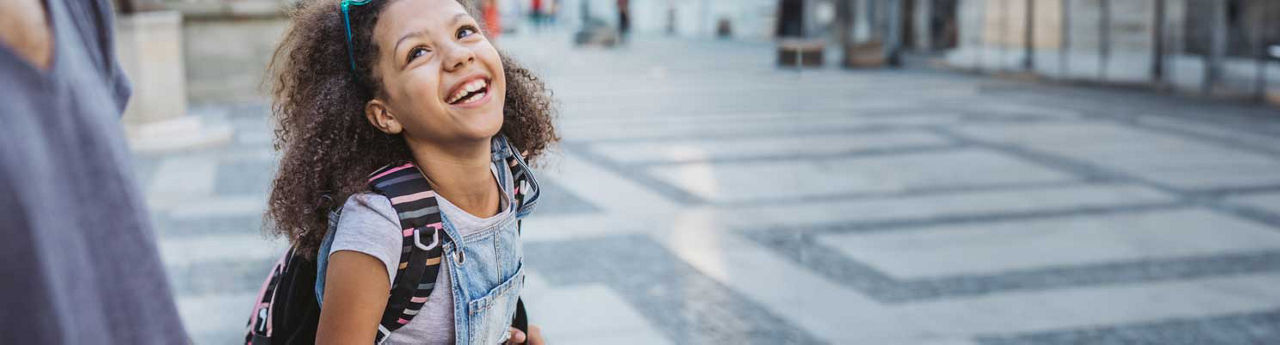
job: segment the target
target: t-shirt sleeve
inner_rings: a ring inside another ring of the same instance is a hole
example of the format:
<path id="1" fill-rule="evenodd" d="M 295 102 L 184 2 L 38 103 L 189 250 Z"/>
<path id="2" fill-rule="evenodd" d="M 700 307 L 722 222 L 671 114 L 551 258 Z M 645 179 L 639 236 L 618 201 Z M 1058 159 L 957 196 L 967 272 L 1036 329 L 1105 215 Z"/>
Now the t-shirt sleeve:
<path id="1" fill-rule="evenodd" d="M 386 197 L 380 195 L 367 193 L 352 195 L 344 204 L 334 235 L 333 242 L 329 255 L 344 250 L 357 252 L 369 255 L 381 261 L 385 266 L 390 285 L 394 280 L 402 248 L 403 240 L 396 211 Z"/>
<path id="2" fill-rule="evenodd" d="M 122 115 L 132 93 L 132 85 L 122 67 L 116 52 L 117 38 L 115 34 L 115 16 L 111 0 L 93 0 L 89 1 L 69 1 L 65 2 L 82 37 L 86 38 L 83 42 L 84 48 L 95 60 L 95 65 L 99 71 L 105 86 L 116 106 L 116 115 Z"/>
<path id="3" fill-rule="evenodd" d="M 118 62 L 112 64 L 112 74 L 108 77 L 108 81 L 113 93 L 113 97 L 116 102 L 118 113 L 123 114 L 130 98 L 132 93 L 132 85 L 125 72 Z"/>

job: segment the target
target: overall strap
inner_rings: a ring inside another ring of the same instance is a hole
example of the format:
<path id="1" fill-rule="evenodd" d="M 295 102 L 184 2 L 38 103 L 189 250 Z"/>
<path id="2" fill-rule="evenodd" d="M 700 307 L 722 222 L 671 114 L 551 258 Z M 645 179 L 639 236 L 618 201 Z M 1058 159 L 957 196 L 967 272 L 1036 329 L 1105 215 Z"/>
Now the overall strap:
<path id="1" fill-rule="evenodd" d="M 514 188 L 512 192 L 516 207 L 516 215 L 519 220 L 529 214 L 533 209 L 539 199 L 540 191 L 536 178 L 516 147 L 510 144 L 507 138 L 499 133 L 494 140 L 495 162 L 501 159 L 505 161 L 512 174 Z"/>
<path id="2" fill-rule="evenodd" d="M 493 141 L 494 161 L 504 161 L 511 171 L 514 188 L 512 192 L 515 203 L 517 222 L 517 231 L 522 233 L 522 218 L 531 213 L 536 205 L 540 195 L 540 189 L 535 176 L 517 148 L 509 142 L 505 135 L 498 134 Z M 516 311 L 512 321 L 511 326 L 518 329 L 528 335 L 528 316 L 522 298 L 518 298 Z"/>
<path id="3" fill-rule="evenodd" d="M 375 343 L 381 344 L 391 332 L 410 322 L 426 302 L 433 289 L 441 264 L 443 240 L 450 240 L 443 229 L 442 218 L 434 192 L 421 171 L 411 163 L 397 163 L 380 169 L 371 175 L 368 185 L 371 190 L 388 198 L 398 215 L 403 237 L 401 256 L 386 308 L 383 313 Z"/>

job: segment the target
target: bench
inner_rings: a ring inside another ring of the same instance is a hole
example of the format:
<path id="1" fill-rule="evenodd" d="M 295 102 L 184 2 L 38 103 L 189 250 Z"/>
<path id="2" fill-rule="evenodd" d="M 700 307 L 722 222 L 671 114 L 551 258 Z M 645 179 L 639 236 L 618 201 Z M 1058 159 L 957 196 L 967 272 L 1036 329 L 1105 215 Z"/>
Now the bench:
<path id="1" fill-rule="evenodd" d="M 803 39 L 789 38 L 780 40 L 778 44 L 778 63 L 780 66 L 799 67 L 810 67 L 823 65 L 825 48 L 825 42 L 820 39 Z"/>

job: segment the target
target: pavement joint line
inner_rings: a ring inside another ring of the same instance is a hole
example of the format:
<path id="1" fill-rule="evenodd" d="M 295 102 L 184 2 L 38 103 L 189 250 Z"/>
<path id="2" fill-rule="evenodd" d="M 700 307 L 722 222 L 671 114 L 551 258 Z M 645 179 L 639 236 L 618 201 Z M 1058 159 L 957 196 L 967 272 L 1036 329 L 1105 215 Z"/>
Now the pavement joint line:
<path id="1" fill-rule="evenodd" d="M 691 120 L 705 121 L 709 119 L 728 120 L 741 118 L 747 120 L 788 119 L 807 119 L 841 117 L 888 118 L 902 116 L 947 115 L 960 113 L 952 110 L 941 110 L 914 105 L 905 107 L 882 108 L 850 107 L 843 109 L 824 111 L 759 110 L 751 111 L 725 111 L 721 112 L 707 111 L 698 111 L 682 113 L 669 112 L 661 115 L 638 118 L 631 116 L 595 117 L 571 120 L 562 124 L 577 126 L 590 125 L 609 125 L 621 122 L 628 123 L 671 122 Z"/>
<path id="2" fill-rule="evenodd" d="M 997 212 L 884 221 L 860 221 L 840 222 L 794 228 L 782 226 L 752 227 L 739 228 L 734 230 L 745 233 L 784 231 L 808 234 L 837 234 L 882 232 L 950 224 L 986 223 L 1024 220 L 1060 218 L 1164 211 L 1188 208 L 1194 205 L 1184 201 L 1172 201 L 1116 206 L 1112 205 L 1083 207 L 1061 210 L 1039 210 L 1015 212 Z"/>
<path id="3" fill-rule="evenodd" d="M 1112 121 L 1131 128 L 1148 132 L 1171 135 L 1206 144 L 1219 147 L 1266 155 L 1272 158 L 1280 159 L 1280 150 L 1273 148 L 1265 147 L 1243 142 L 1233 138 L 1227 138 L 1209 135 L 1201 133 L 1196 133 L 1181 129 L 1165 127 L 1141 123 L 1132 120 L 1114 119 L 1113 117 Z M 1216 126 L 1218 125 L 1203 123 L 1198 123 L 1195 125 L 1208 126 Z M 1241 130 L 1234 128 L 1221 128 L 1228 130 Z"/>
<path id="4" fill-rule="evenodd" d="M 1008 155 L 1052 169 L 1084 179 L 1089 179 L 1111 181 L 1135 181 L 1167 193 L 1181 194 L 1182 191 L 1169 186 L 1142 179 L 1138 177 L 1102 168 L 1095 164 L 1074 159 L 1036 151 L 1011 144 L 998 143 L 974 138 L 955 132 L 941 126 L 933 126 L 929 129 L 937 134 L 959 142 L 991 150 Z"/>
<path id="5" fill-rule="evenodd" d="M 1045 188 L 1116 184 L 1103 181 L 1075 180 L 1067 181 L 1041 182 L 1021 182 L 976 186 L 960 186 L 917 188 L 888 192 L 859 192 L 819 195 L 795 196 L 785 197 L 781 196 L 762 199 L 731 201 L 707 202 L 708 205 L 717 207 L 728 208 L 760 206 L 782 203 L 803 203 L 833 201 L 882 200 L 910 197 L 957 195 L 975 192 L 1012 191 Z"/>
<path id="6" fill-rule="evenodd" d="M 1180 110 L 1182 113 L 1170 114 L 1151 114 L 1149 105 L 1135 106 L 1130 99 L 1125 102 L 1112 102 L 1100 100 L 1096 97 L 1090 97 L 1090 102 L 1063 102 L 1063 99 L 1073 98 L 1058 96 L 1047 98 L 1042 95 L 1026 95 L 1035 99 L 1022 101 L 1040 104 L 1051 104 L 1056 107 L 1074 110 L 1097 119 L 1105 119 L 1121 123 L 1136 124 L 1137 116 L 1154 116 L 1185 121 L 1194 122 L 1198 125 L 1211 126 L 1226 130 L 1240 131 L 1261 136 L 1280 136 L 1280 131 L 1268 130 L 1254 126 L 1225 125 L 1217 121 L 1210 121 L 1201 114 L 1208 113 L 1217 114 L 1224 105 L 1216 104 L 1205 104 L 1178 98 L 1164 97 L 1158 101 L 1174 101 L 1186 104 L 1188 107 L 1170 107 L 1166 104 L 1161 105 L 1167 108 L 1176 109 L 1196 108 L 1191 110 Z M 1238 110 L 1274 112 L 1274 110 L 1251 107 L 1242 107 L 1235 105 L 1226 105 L 1226 107 Z M 1254 116 L 1253 118 L 1239 119 L 1245 122 L 1266 122 L 1269 116 Z M 1180 135 L 1185 133 L 1174 133 Z M 1108 102 L 1108 104 L 1098 104 Z"/>
<path id="7" fill-rule="evenodd" d="M 788 320 L 741 293 L 704 274 L 647 235 L 632 234 L 620 236 L 580 239 L 526 245 L 525 251 L 528 258 L 546 267 L 576 267 L 572 270 L 538 269 L 550 287 L 602 284 L 613 289 L 658 330 L 678 344 L 695 343 L 762 343 L 817 344 L 825 343 Z M 681 289 L 653 289 L 653 281 L 672 281 Z M 619 246 L 641 250 L 616 251 Z"/>
<path id="8" fill-rule="evenodd" d="M 622 163 L 617 164 L 637 169 L 642 169 L 683 165 L 690 164 L 715 164 L 738 163 L 767 162 L 775 162 L 818 161 L 828 159 L 874 157 L 918 153 L 947 152 L 967 148 L 968 144 L 950 144 L 912 145 L 884 148 L 854 149 L 841 152 L 821 153 L 806 153 L 776 154 L 728 157 L 715 157 L 693 160 L 656 160 Z"/>
<path id="9" fill-rule="evenodd" d="M 628 143 L 637 142 L 657 142 L 669 140 L 692 140 L 732 139 L 736 138 L 762 136 L 781 138 L 789 138 L 829 134 L 843 134 L 878 133 L 922 130 L 940 126 L 936 124 L 856 124 L 814 129 L 790 129 L 784 130 L 770 129 L 741 130 L 725 133 L 655 135 L 613 138 L 574 139 L 570 138 L 563 140 L 562 144 Z M 966 120 L 963 115 L 959 118 L 961 123 L 1038 123 L 1071 122 L 1071 120 L 1018 118 L 1013 116 L 1002 119 L 977 119 Z"/>
<path id="10" fill-rule="evenodd" d="M 685 190 L 632 168 L 618 163 L 601 154 L 596 153 L 589 148 L 582 144 L 564 142 L 560 144 L 564 149 L 565 153 L 577 156 L 606 170 L 637 183 L 650 190 L 666 197 L 671 200 L 684 205 L 698 205 L 707 204 L 706 200 Z"/>
<path id="11" fill-rule="evenodd" d="M 1214 203 L 1208 206 L 1214 210 L 1248 220 L 1267 225 L 1273 230 L 1280 231 L 1280 215 L 1267 210 L 1248 205 L 1241 205 L 1223 201 Z"/>
<path id="12" fill-rule="evenodd" d="M 848 134 L 914 132 L 924 129 L 926 125 L 872 125 L 870 126 L 856 126 L 849 128 L 828 128 L 808 130 L 800 130 L 783 132 L 775 131 L 741 131 L 730 133 L 714 133 L 698 135 L 670 135 L 660 136 L 593 139 L 586 140 L 567 138 L 560 143 L 563 145 L 579 145 L 621 143 L 639 143 L 658 142 L 672 140 L 705 140 L 728 139 L 739 139 L 744 137 L 795 138 L 818 135 Z"/>
<path id="13" fill-rule="evenodd" d="M 779 254 L 792 262 L 884 303 L 895 304 L 944 299 L 990 295 L 1014 291 L 1037 291 L 1076 287 L 1157 282 L 1280 271 L 1280 250 L 1269 250 L 1227 253 L 1176 258 L 1142 259 L 1012 270 L 996 273 L 968 274 L 922 278 L 897 279 L 845 255 L 838 250 L 819 243 L 815 238 L 824 232 L 811 230 L 775 231 L 739 231 L 743 236 Z"/>
<path id="14" fill-rule="evenodd" d="M 1201 204 L 1213 210 L 1269 225 L 1280 232 L 1280 216 L 1259 210 L 1252 210 L 1226 205 L 1217 195 L 1239 190 L 1238 188 L 1228 188 L 1225 192 L 1213 190 L 1202 191 L 1190 190 L 1148 180 L 1138 176 L 1108 169 L 1097 164 L 1067 157 L 1062 157 L 1054 154 L 1039 152 L 1012 144 L 997 143 L 969 137 L 935 125 L 932 129 L 938 134 L 958 141 L 970 143 L 980 147 L 984 147 L 1008 154 L 1070 173 L 1088 178 L 1098 178 L 1109 181 L 1115 181 L 1132 183 L 1155 189 L 1178 197 L 1191 203 Z M 1269 190 L 1278 186 L 1261 186 Z"/>
<path id="15" fill-rule="evenodd" d="M 1271 185 L 1267 186 L 1233 187 L 1220 188 L 1197 191 L 1188 193 L 1195 194 L 1206 197 L 1222 198 L 1260 194 L 1275 193 L 1280 192 L 1280 185 Z"/>
<path id="16" fill-rule="evenodd" d="M 1092 344 L 1261 344 L 1280 339 L 1280 309 L 1254 313 L 1240 313 L 1202 318 L 1180 318 L 1149 322 L 1144 322 L 1081 328 L 1072 328 L 1029 333 L 980 335 L 974 338 L 977 344 L 990 345 L 1022 344 L 1039 345 Z"/>

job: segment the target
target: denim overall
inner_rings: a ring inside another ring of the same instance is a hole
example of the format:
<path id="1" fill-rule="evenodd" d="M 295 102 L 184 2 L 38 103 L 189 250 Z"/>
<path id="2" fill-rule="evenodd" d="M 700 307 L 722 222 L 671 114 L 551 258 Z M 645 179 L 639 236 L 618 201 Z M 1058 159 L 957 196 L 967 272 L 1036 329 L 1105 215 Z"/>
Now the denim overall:
<path id="1" fill-rule="evenodd" d="M 514 198 L 515 192 L 511 186 L 512 172 L 505 162 L 512 154 L 505 137 L 499 135 L 494 138 L 492 145 L 492 161 L 498 168 L 498 183 L 509 208 L 521 207 L 512 211 L 516 215 L 489 229 L 464 236 L 456 229 L 447 216 L 442 214 L 444 230 L 451 240 L 443 244 L 444 257 L 443 264 L 451 275 L 450 290 L 453 300 L 456 344 L 492 345 L 504 343 L 510 337 L 509 330 L 516 308 L 516 303 L 524 284 L 523 253 L 519 231 L 519 220 L 531 212 L 536 196 L 519 206 Z M 323 299 L 324 278 L 328 255 L 333 241 L 333 231 L 329 231 L 319 251 L 316 287 L 318 299 Z M 526 173 L 532 173 L 521 157 L 517 156 L 516 161 Z M 536 180 L 529 178 L 530 184 L 536 184 Z"/>

